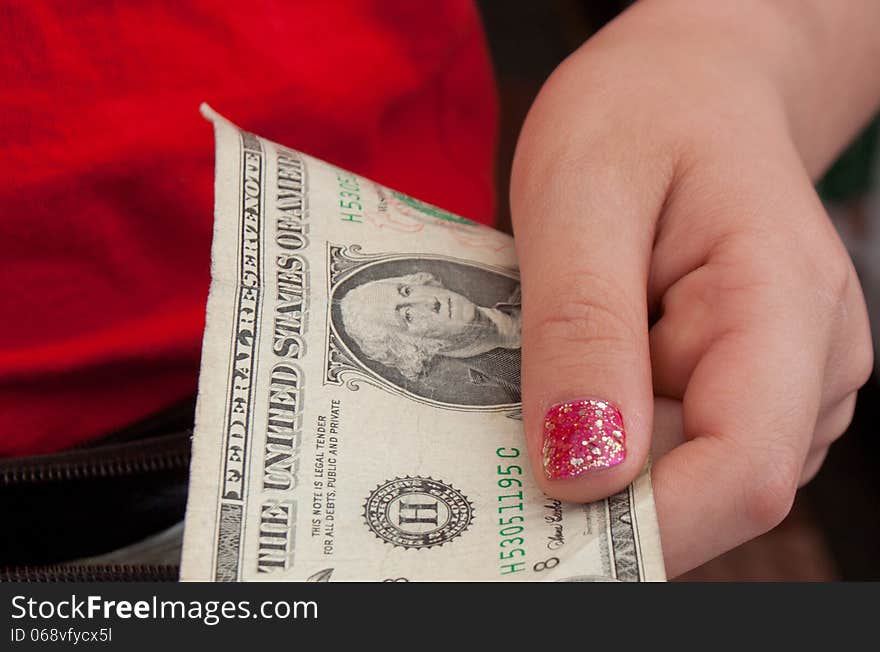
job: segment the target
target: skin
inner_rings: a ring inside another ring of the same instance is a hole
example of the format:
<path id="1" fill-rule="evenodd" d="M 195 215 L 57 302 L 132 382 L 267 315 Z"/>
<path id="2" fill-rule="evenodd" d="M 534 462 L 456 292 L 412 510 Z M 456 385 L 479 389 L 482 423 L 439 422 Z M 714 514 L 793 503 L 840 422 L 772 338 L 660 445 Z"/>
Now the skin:
<path id="1" fill-rule="evenodd" d="M 512 173 L 511 208 L 523 282 L 523 417 L 535 478 L 546 494 L 565 500 L 590 501 L 618 492 L 636 477 L 653 448 L 653 484 L 668 575 L 676 576 L 774 527 L 788 514 L 797 488 L 818 472 L 829 446 L 851 423 L 856 391 L 870 376 L 873 360 L 869 327 L 861 288 L 850 260 L 811 185 L 880 104 L 878 71 L 880 4 L 873 0 L 744 0 L 738 3 L 642 0 L 572 54 L 549 79 L 532 108 L 521 135 Z M 597 396 L 619 406 L 627 429 L 627 458 L 621 465 L 568 480 L 547 480 L 541 467 L 542 416 L 554 402 Z M 655 395 L 664 397 L 660 431 L 679 433 L 652 440 Z"/>
<path id="2" fill-rule="evenodd" d="M 475 319 L 478 308 L 464 296 L 437 285 L 421 285 L 392 282 L 375 282 L 365 287 L 364 309 L 371 311 L 373 319 L 388 329 L 394 329 L 418 337 L 435 339 L 445 341 L 465 332 Z"/>

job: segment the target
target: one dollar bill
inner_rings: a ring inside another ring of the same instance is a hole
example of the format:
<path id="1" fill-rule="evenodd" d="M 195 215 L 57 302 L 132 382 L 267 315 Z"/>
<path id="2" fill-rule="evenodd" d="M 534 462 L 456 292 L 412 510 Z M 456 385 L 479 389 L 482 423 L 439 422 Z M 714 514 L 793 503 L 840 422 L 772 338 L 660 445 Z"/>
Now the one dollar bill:
<path id="1" fill-rule="evenodd" d="M 566 504 L 542 495 L 532 480 L 520 417 L 520 291 L 513 241 L 510 237 L 243 130 L 203 106 L 216 134 L 216 198 L 211 284 L 203 349 L 181 572 L 182 580 L 239 581 L 478 581 L 660 581 L 665 575 L 648 470 L 623 492 L 593 504 Z"/>

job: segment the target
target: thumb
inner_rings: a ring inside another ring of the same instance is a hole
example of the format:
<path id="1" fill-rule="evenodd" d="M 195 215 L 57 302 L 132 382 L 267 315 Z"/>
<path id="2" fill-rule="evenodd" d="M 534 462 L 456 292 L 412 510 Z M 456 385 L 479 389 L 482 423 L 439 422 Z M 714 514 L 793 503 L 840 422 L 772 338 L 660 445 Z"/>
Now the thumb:
<path id="1" fill-rule="evenodd" d="M 584 169 L 581 157 L 575 178 L 560 165 L 551 165 L 549 174 L 530 174 L 530 166 L 518 157 L 512 181 L 511 204 L 522 283 L 522 369 L 523 419 L 531 462 L 539 487 L 550 496 L 569 501 L 585 502 L 607 497 L 631 483 L 644 467 L 650 446 L 653 404 L 646 290 L 654 222 L 659 206 L 638 205 L 652 194 L 621 185 L 615 176 Z"/>

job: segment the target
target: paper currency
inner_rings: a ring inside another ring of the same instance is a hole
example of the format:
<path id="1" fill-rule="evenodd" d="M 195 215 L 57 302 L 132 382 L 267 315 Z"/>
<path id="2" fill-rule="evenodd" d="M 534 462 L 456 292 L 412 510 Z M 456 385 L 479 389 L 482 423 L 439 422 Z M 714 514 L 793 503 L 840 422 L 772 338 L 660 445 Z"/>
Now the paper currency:
<path id="1" fill-rule="evenodd" d="M 217 143 L 215 219 L 211 287 L 207 312 L 181 572 L 182 580 L 242 581 L 451 580 L 521 581 L 664 580 L 664 570 L 648 472 L 622 493 L 591 505 L 565 504 L 542 495 L 532 481 L 520 417 L 520 282 L 511 238 L 306 155 L 245 132 L 204 106 L 203 114 L 214 123 Z"/>

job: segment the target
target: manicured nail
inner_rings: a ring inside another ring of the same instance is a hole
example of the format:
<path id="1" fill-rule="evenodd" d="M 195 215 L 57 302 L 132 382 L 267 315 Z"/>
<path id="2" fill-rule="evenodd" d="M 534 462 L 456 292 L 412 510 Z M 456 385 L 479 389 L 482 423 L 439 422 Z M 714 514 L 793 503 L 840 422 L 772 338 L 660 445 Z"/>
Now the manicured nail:
<path id="1" fill-rule="evenodd" d="M 609 468 L 622 462 L 626 457 L 624 425 L 621 413 L 613 404 L 597 399 L 585 399 L 556 404 L 548 410 L 543 423 L 543 465 L 548 479 L 562 479 L 576 477 L 590 470 Z"/>

